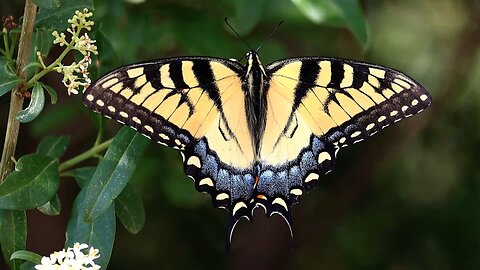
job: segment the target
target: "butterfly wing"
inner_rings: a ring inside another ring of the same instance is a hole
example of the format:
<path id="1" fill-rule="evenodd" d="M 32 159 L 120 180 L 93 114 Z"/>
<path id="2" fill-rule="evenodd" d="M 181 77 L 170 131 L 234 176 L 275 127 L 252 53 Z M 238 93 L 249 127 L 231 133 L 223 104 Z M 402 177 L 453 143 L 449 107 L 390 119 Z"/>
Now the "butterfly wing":
<path id="1" fill-rule="evenodd" d="M 86 107 L 133 128 L 144 135 L 161 144 L 181 150 L 186 174 L 194 179 L 197 190 L 209 193 L 215 206 L 222 207 L 232 211 L 231 201 L 246 200 L 252 196 L 254 179 L 252 175 L 253 151 L 246 120 L 244 105 L 244 96 L 241 85 L 242 66 L 236 62 L 223 59 L 198 57 L 183 57 L 125 66 L 113 71 L 92 84 L 85 92 L 83 97 Z"/>
<path id="2" fill-rule="evenodd" d="M 395 70 L 379 66 L 347 60 L 331 58 L 297 58 L 275 62 L 265 67 L 270 80 L 267 94 L 268 104 L 265 133 L 263 139 L 261 152 L 262 170 L 259 177 L 257 202 L 265 206 L 268 213 L 278 212 L 289 221 L 291 206 L 297 201 L 304 191 L 313 187 L 321 174 L 325 174 L 332 170 L 337 153 L 340 148 L 361 141 L 393 123 L 420 112 L 431 104 L 431 96 L 422 86 L 406 75 Z"/>

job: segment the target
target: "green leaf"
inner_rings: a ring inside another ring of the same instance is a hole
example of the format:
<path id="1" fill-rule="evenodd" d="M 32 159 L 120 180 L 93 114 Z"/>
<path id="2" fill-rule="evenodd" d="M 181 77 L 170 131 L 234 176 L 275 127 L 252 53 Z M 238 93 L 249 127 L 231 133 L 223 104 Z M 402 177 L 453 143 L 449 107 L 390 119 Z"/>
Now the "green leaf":
<path id="1" fill-rule="evenodd" d="M 5 58 L 1 57 L 0 58 L 0 97 L 5 94 L 12 90 L 15 87 L 21 82 L 21 78 L 15 74 L 15 72 L 12 66 L 12 62 L 7 62 Z"/>
<path id="2" fill-rule="evenodd" d="M 115 206 L 116 214 L 125 228 L 131 233 L 134 234 L 138 233 L 143 227 L 145 223 L 145 212 L 143 204 L 141 199 L 139 195 L 130 183 L 128 183 L 120 194 L 115 200 Z"/>
<path id="3" fill-rule="evenodd" d="M 201 20 L 193 18 L 192 19 L 188 19 L 176 21 L 172 31 L 175 35 L 181 49 L 190 53 L 191 54 L 197 54 L 206 55 L 213 54 L 220 57 L 222 56 L 226 57 L 227 56 L 235 55 L 235 51 L 229 39 L 224 35 L 219 35 L 218 33 L 223 30 L 223 25 L 219 24 L 219 22 L 215 20 Z M 207 36 L 216 37 L 214 38 L 204 38 Z M 188 35 L 188 39 L 184 38 Z M 223 54 L 219 54 L 220 51 Z"/>
<path id="4" fill-rule="evenodd" d="M 145 2 L 147 0 L 123 0 L 126 2 L 130 4 L 140 4 Z"/>
<path id="5" fill-rule="evenodd" d="M 47 215 L 54 216 L 56 216 L 60 214 L 61 208 L 61 203 L 59 198 L 58 195 L 55 195 L 52 199 L 43 205 L 37 208 L 38 210 Z"/>
<path id="6" fill-rule="evenodd" d="M 332 4 L 337 7 L 340 13 L 340 16 L 349 30 L 351 31 L 364 48 L 368 47 L 369 43 L 369 31 L 368 24 L 359 4 L 358 0 L 331 0 Z"/>
<path id="7" fill-rule="evenodd" d="M 76 10 L 82 11 L 84 8 L 88 8 L 89 10 L 93 10 L 93 0 L 63 0 L 58 8 L 54 10 L 50 10 L 45 8 L 40 8 L 36 18 L 36 27 L 41 28 L 43 27 L 47 29 L 55 29 L 58 31 L 62 31 L 69 27 L 68 19 L 72 18 Z"/>
<path id="8" fill-rule="evenodd" d="M 191 185 L 191 181 L 179 181 L 177 180 L 186 178 L 183 172 L 183 168 L 181 162 L 179 162 L 180 157 L 178 157 L 174 165 L 170 164 L 169 168 L 165 168 L 168 166 L 162 165 L 162 169 L 158 170 L 162 172 L 162 181 L 158 183 L 161 187 L 162 192 L 167 200 L 172 204 L 178 207 L 183 207 L 187 208 L 191 207 L 195 207 L 205 202 L 201 196 L 197 196 L 198 193 L 195 189 L 194 185 Z M 179 166 L 175 171 L 174 166 Z M 156 166 L 159 168 L 159 165 Z"/>
<path id="9" fill-rule="evenodd" d="M 61 5 L 61 0 L 33 0 L 33 1 L 38 7 L 47 9 L 52 10 L 58 9 Z"/>
<path id="10" fill-rule="evenodd" d="M 72 102 L 73 98 L 72 100 L 60 103 L 53 107 L 51 106 L 47 108 L 41 113 L 37 119 L 29 124 L 29 130 L 32 137 L 38 138 L 42 138 L 47 135 L 52 134 L 52 131 L 60 129 L 66 125 L 70 125 L 71 123 L 76 121 L 81 115 L 87 111 L 84 105 L 79 102 Z"/>
<path id="11" fill-rule="evenodd" d="M 22 263 L 20 267 L 20 270 L 36 270 L 35 267 L 37 264 L 31 262 L 25 261 L 27 262 Z"/>
<path id="12" fill-rule="evenodd" d="M 42 256 L 33 252 L 25 250 L 17 250 L 12 254 L 10 258 L 11 260 L 16 259 L 27 261 L 37 264 L 40 264 Z"/>
<path id="13" fill-rule="evenodd" d="M 43 109 L 45 101 L 44 91 L 40 83 L 35 83 L 33 87 L 31 98 L 29 106 L 25 109 L 19 112 L 16 117 L 17 120 L 22 123 L 27 123 L 33 120 L 40 114 Z"/>
<path id="14" fill-rule="evenodd" d="M 0 208 L 7 209 L 25 210 L 35 208 L 43 205 L 49 201 L 55 194 L 58 188 L 59 184 L 58 159 L 53 158 L 37 154 L 30 154 L 20 158 L 16 165 L 15 171 L 8 175 L 4 182 L 0 184 Z"/>
<path id="15" fill-rule="evenodd" d="M 100 257 L 94 261 L 101 266 L 101 269 L 108 269 L 107 266 L 112 252 L 115 235 L 116 226 L 114 205 L 112 205 L 100 216 L 91 223 L 86 223 L 83 218 L 83 208 L 87 189 L 83 188 L 75 200 L 73 207 L 71 216 L 67 227 L 65 248 L 73 246 L 75 242 L 85 243 L 92 247 L 99 249 L 100 253 Z"/>
<path id="16" fill-rule="evenodd" d="M 11 255 L 17 250 L 23 250 L 26 248 L 27 228 L 27 220 L 25 211 L 18 211 L 14 210 L 0 209 L 0 245 L 6 262 L 11 270 L 19 270 L 22 262 L 14 260 L 10 260 Z"/>
<path id="17" fill-rule="evenodd" d="M 36 68 L 40 68 L 43 66 L 38 62 L 32 62 L 23 67 L 23 71 L 25 71 L 29 72 L 30 69 L 35 67 Z"/>
<path id="18" fill-rule="evenodd" d="M 48 54 L 53 44 L 54 37 L 52 34 L 53 30 L 49 29 L 41 28 L 42 29 L 37 28 L 34 32 L 32 38 L 32 46 L 30 54 L 30 61 L 34 62 L 38 62 L 37 52 L 40 52 L 44 59 Z M 28 69 L 27 76 L 30 79 L 34 74 L 36 69 Z M 31 64 L 27 65 L 28 66 Z"/>
<path id="19" fill-rule="evenodd" d="M 333 21 L 338 18 L 338 13 L 332 5 L 330 0 L 291 0 L 304 15 L 313 22 L 319 24 Z"/>
<path id="20" fill-rule="evenodd" d="M 47 136 L 42 139 L 37 148 L 36 153 L 55 158 L 59 159 L 65 152 L 69 144 L 69 136 Z"/>
<path id="21" fill-rule="evenodd" d="M 81 168 L 78 168 L 70 172 L 75 179 L 78 185 L 83 189 L 83 188 L 90 180 L 94 174 L 96 169 L 96 167 L 85 167 Z"/>
<path id="22" fill-rule="evenodd" d="M 119 66 L 119 60 L 116 51 L 108 37 L 104 33 L 101 29 L 102 26 L 100 26 L 100 30 L 94 31 L 93 36 L 96 41 L 97 50 L 102 53 L 100 53 L 96 56 L 98 61 L 98 65 L 92 65 L 89 67 L 91 76 L 94 79 L 98 79 L 101 75 L 105 74 L 112 69 Z"/>
<path id="23" fill-rule="evenodd" d="M 368 45 L 369 41 L 368 32 L 368 27 L 367 22 L 359 5 L 358 0 L 291 0 L 305 16 L 315 23 L 320 24 L 324 23 L 329 24 L 346 26 L 354 35 L 365 49 Z"/>
<path id="24" fill-rule="evenodd" d="M 121 192 L 127 183 L 133 173 L 137 163 L 149 142 L 149 140 L 133 130 L 127 127 L 123 127 L 115 137 L 105 155 L 98 166 L 92 179 L 86 187 L 87 192 L 87 196 L 85 200 L 85 207 L 84 218 L 86 222 L 91 222 L 101 215 L 105 211 L 109 208 L 113 201 Z"/>
<path id="25" fill-rule="evenodd" d="M 51 103 L 52 104 L 56 104 L 57 100 L 57 94 L 55 90 L 50 86 L 39 82 L 42 86 L 44 90 L 46 90 L 49 95 L 50 95 Z"/>
<path id="26" fill-rule="evenodd" d="M 1 96 L 9 92 L 21 82 L 21 80 L 18 76 L 17 78 L 13 78 L 6 80 L 1 80 L 0 83 L 0 96 Z"/>
<path id="27" fill-rule="evenodd" d="M 261 18 L 265 10 L 268 0 L 249 1 L 247 0 L 234 0 L 235 14 L 231 21 L 235 30 L 241 35 L 245 35 L 249 33 L 257 24 Z"/>

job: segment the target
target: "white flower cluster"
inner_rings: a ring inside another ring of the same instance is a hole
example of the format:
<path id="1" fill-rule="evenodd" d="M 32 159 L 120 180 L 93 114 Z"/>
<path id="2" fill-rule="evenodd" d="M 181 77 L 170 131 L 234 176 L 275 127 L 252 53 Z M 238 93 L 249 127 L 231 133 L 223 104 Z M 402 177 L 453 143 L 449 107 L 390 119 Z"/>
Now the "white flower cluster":
<path id="1" fill-rule="evenodd" d="M 93 13 L 88 11 L 88 9 L 84 9 L 83 12 L 77 10 L 72 18 L 67 21 L 72 25 L 66 30 L 72 34 L 72 42 L 66 42 L 66 36 L 63 32 L 59 34 L 56 30 L 52 34 L 55 38 L 53 43 L 62 46 L 74 46 L 70 48 L 78 51 L 84 56 L 78 63 L 74 62 L 70 65 L 66 66 L 59 64 L 58 67 L 54 68 L 57 72 L 64 74 L 63 83 L 67 88 L 68 94 L 77 94 L 79 93 L 78 89 L 82 86 L 84 91 L 91 83 L 89 76 L 88 67 L 92 61 L 90 55 L 92 53 L 98 55 L 97 46 L 94 45 L 96 41 L 91 39 L 86 32 L 80 36 L 80 32 L 84 29 L 90 31 L 95 22 L 88 20 L 89 17 L 93 16 Z"/>
<path id="2" fill-rule="evenodd" d="M 96 270 L 101 269 L 99 265 L 95 264 L 94 260 L 100 257 L 98 249 L 90 248 L 88 254 L 84 254 L 81 250 L 88 248 L 88 245 L 83 243 L 75 243 L 73 248 L 64 249 L 61 251 L 52 253 L 49 257 L 42 257 L 41 264 L 35 266 L 35 269 L 40 270 Z"/>
<path id="3" fill-rule="evenodd" d="M 63 84 L 67 87 L 68 94 L 79 94 L 78 88 L 83 87 L 82 91 L 86 89 L 91 84 L 91 80 L 89 77 L 88 67 L 91 62 L 90 56 L 86 56 L 82 59 L 78 63 L 74 62 L 70 65 L 65 66 L 61 64 L 54 69 L 59 73 L 65 74 L 62 80 Z M 81 74 L 82 77 L 78 76 Z"/>
<path id="4" fill-rule="evenodd" d="M 89 12 L 87 8 L 86 8 L 81 12 L 77 10 L 72 18 L 68 20 L 68 23 L 70 23 L 72 27 L 68 31 L 73 34 L 76 29 L 85 29 L 89 31 L 91 31 L 91 26 L 93 26 L 94 22 L 87 19 L 92 16 L 93 16 L 93 12 Z"/>

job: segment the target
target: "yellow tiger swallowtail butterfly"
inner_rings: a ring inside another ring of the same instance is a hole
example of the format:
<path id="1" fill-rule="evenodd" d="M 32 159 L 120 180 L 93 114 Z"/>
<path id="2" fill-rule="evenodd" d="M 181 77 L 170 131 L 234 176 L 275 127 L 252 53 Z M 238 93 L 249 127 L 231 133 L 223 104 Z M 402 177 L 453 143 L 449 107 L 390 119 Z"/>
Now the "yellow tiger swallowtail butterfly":
<path id="1" fill-rule="evenodd" d="M 251 50 L 246 54 L 246 67 L 234 60 L 206 57 L 178 57 L 124 66 L 112 71 L 91 85 L 83 95 L 83 101 L 88 108 L 133 128 L 142 134 L 161 144 L 178 149 L 182 155 L 185 173 L 194 179 L 196 190 L 209 193 L 215 206 L 227 209 L 231 219 L 229 233 L 229 242 L 236 223 L 242 217 L 251 218 L 255 206 L 263 206 L 268 216 L 278 212 L 291 227 L 291 208 L 304 192 L 312 188 L 321 176 L 332 170 L 339 149 L 363 140 L 395 122 L 420 112 L 430 105 L 431 97 L 427 90 L 407 75 L 389 68 L 345 59 L 313 57 L 293 58 L 277 61 L 263 67 L 256 51 Z"/>

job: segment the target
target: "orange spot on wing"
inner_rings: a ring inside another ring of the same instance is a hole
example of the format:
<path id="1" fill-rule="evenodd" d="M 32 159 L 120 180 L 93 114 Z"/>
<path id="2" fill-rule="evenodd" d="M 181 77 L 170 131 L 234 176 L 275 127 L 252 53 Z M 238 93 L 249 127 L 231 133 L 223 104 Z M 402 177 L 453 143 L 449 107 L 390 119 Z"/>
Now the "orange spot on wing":
<path id="1" fill-rule="evenodd" d="M 258 200 L 259 199 L 265 200 L 268 198 L 264 195 L 257 195 Z"/>

